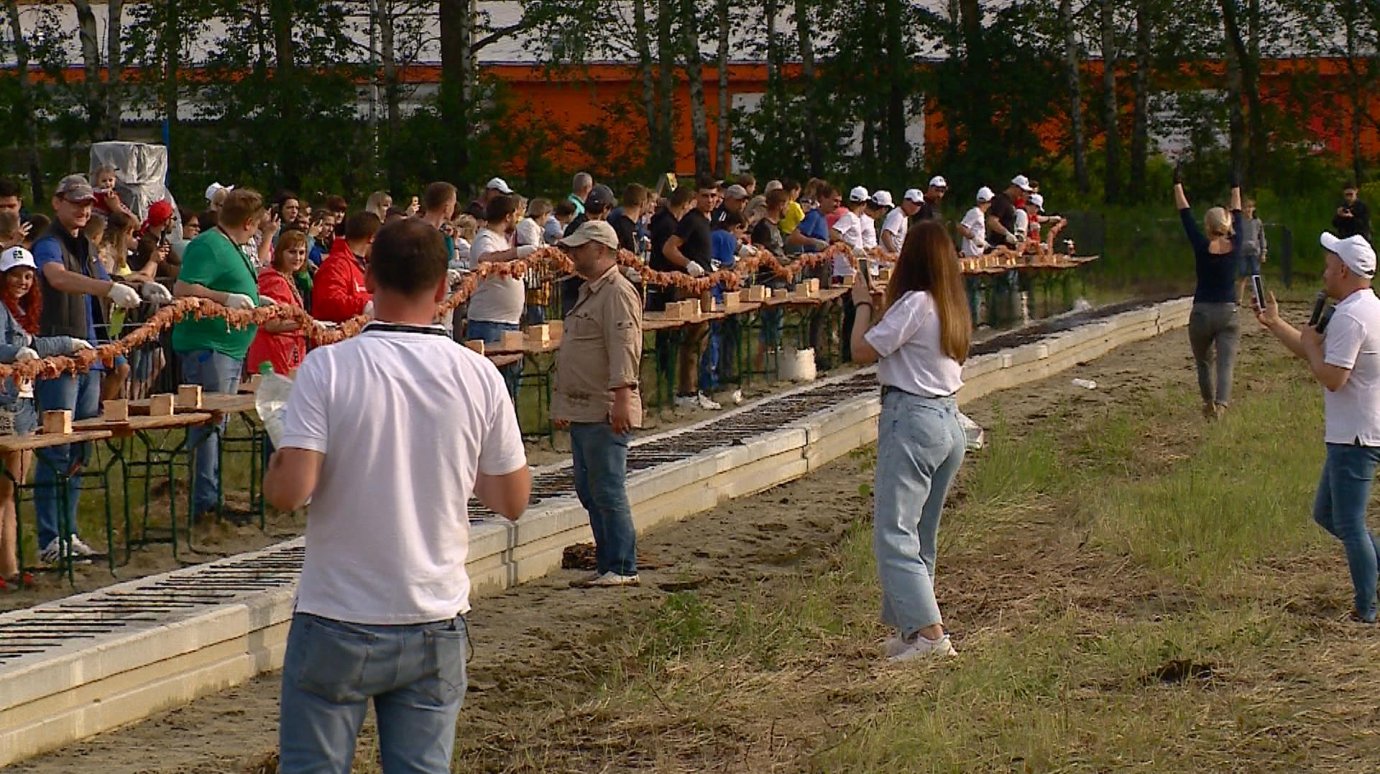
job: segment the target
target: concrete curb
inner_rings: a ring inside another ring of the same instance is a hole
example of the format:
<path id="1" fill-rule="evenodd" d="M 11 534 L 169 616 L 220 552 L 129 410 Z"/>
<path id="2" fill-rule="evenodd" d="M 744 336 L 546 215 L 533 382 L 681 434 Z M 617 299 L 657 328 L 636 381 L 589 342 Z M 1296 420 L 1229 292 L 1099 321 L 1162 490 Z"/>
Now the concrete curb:
<path id="1" fill-rule="evenodd" d="M 0 667 L 0 766 L 112 729 L 221 690 L 281 666 L 294 589 L 285 587 L 254 593 L 235 601 L 84 640 Z M 628 492 L 639 532 L 707 510 L 719 504 L 794 480 L 876 439 L 880 398 L 870 391 L 741 444 L 711 449 L 691 458 L 642 471 L 630 477 Z M 965 386 L 958 396 L 962 402 L 1041 379 L 1129 344 L 1186 325 L 1191 301 L 1180 299 L 1116 315 L 1006 351 L 975 357 L 965 367 Z M 592 539 L 585 513 L 572 495 L 544 500 L 517 523 L 487 522 L 472 527 L 468 567 L 476 594 L 498 590 L 539 577 L 559 567 L 564 547 Z M 63 607 L 106 592 L 137 589 L 154 579 L 147 578 L 1 616 L 0 620 L 60 618 Z M 281 551 L 302 546 L 300 538 L 255 553 Z M 156 579 L 201 572 L 205 565 L 178 570 Z M 696 425 L 637 441 L 695 432 Z M 857 376 L 852 372 L 820 381 L 841 381 Z M 809 389 L 818 382 L 787 391 L 787 395 Z M 751 403 L 733 412 L 752 410 Z"/>

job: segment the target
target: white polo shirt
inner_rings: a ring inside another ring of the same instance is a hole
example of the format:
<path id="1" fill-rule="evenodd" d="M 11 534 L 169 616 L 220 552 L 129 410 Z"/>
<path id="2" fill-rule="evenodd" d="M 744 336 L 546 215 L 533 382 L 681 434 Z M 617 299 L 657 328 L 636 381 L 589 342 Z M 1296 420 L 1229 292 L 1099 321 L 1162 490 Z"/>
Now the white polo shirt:
<path id="1" fill-rule="evenodd" d="M 896 207 L 889 212 L 883 222 L 882 229 L 884 233 L 889 232 L 893 234 L 898 252 L 905 240 L 908 230 L 909 219 L 900 207 Z"/>
<path id="2" fill-rule="evenodd" d="M 296 599 L 296 611 L 353 623 L 387 625 L 416 624 L 448 619 L 468 611 L 470 584 L 466 570 L 469 530 L 467 506 L 478 474 L 507 475 L 527 464 L 516 417 L 500 373 L 487 359 L 450 339 L 439 326 L 392 326 L 374 323 L 356 338 L 312 350 L 298 371 L 286 411 L 283 447 L 322 452 L 325 458 L 307 518 L 306 551 Z"/>
<path id="3" fill-rule="evenodd" d="M 935 397 L 951 395 L 962 387 L 962 365 L 942 352 L 940 337 L 940 322 L 933 298 L 927 291 L 909 291 L 887 309 L 880 321 L 865 334 L 865 339 L 881 356 L 877 371 L 879 383 L 917 395 Z"/>
<path id="4" fill-rule="evenodd" d="M 865 212 L 859 216 L 860 224 L 860 238 L 861 244 L 864 249 L 872 249 L 878 247 L 878 241 L 876 229 L 876 221 L 869 215 Z"/>
<path id="5" fill-rule="evenodd" d="M 963 226 L 969 229 L 973 235 L 973 239 L 963 238 L 960 245 L 960 254 L 966 257 L 977 257 L 982 255 L 985 248 L 978 245 L 985 244 L 986 232 L 985 215 L 979 207 L 973 207 L 965 215 L 961 222 Z"/>
<path id="6" fill-rule="evenodd" d="M 850 210 L 845 210 L 836 221 L 832 229 L 837 231 L 845 244 L 852 249 L 858 249 L 862 247 L 862 226 L 860 216 Z M 856 271 L 845 257 L 837 256 L 833 259 L 832 275 L 838 277 L 855 275 Z"/>
<path id="7" fill-rule="evenodd" d="M 1350 369 L 1351 373 L 1346 383 L 1338 391 L 1324 390 L 1325 424 L 1325 442 L 1336 444 L 1359 444 L 1365 446 L 1380 446 L 1380 300 L 1372 289 L 1365 289 L 1353 293 L 1336 305 L 1333 316 L 1326 329 L 1324 341 L 1324 362 L 1330 365 Z"/>

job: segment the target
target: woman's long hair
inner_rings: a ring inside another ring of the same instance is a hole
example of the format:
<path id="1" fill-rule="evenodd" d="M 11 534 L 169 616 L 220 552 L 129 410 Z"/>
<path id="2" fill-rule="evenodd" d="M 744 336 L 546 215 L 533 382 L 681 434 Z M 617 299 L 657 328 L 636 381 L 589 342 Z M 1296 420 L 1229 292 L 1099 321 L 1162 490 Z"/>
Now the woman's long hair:
<path id="1" fill-rule="evenodd" d="M 272 268 L 282 272 L 286 266 L 286 251 L 298 247 L 307 247 L 307 236 L 302 232 L 294 229 L 290 229 L 279 235 L 271 263 Z"/>
<path id="2" fill-rule="evenodd" d="M 888 309 L 909 291 L 927 291 L 934 301 L 940 324 L 940 346 L 944 354 L 961 364 L 966 361 L 972 334 L 971 314 L 965 293 L 956 249 L 945 228 L 937 222 L 928 220 L 911 227 L 903 244 L 898 261 L 886 290 L 886 301 Z"/>
<path id="3" fill-rule="evenodd" d="M 22 329 L 32 335 L 38 334 L 42 309 L 42 296 L 36 275 L 29 291 L 23 299 L 19 300 L 14 299 L 8 291 L 7 280 L 4 275 L 0 275 L 0 279 L 5 285 L 0 291 L 3 291 L 3 302 Z"/>

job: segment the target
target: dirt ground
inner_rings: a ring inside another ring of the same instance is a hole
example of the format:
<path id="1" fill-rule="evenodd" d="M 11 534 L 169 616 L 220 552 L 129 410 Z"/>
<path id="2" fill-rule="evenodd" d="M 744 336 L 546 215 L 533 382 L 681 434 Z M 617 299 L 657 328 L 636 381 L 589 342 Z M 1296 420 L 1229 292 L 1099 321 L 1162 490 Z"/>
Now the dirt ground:
<path id="1" fill-rule="evenodd" d="M 639 589 L 610 592 L 571 589 L 568 582 L 579 573 L 565 570 L 503 593 L 476 598 L 470 620 L 474 651 L 470 666 L 470 688 L 458 730 L 461 770 L 512 771 L 558 770 L 589 771 L 600 739 L 570 742 L 577 749 L 555 769 L 531 766 L 541 734 L 530 729 L 533 709 L 543 707 L 575 681 L 587 690 L 590 667 L 582 662 L 586 645 L 597 654 L 599 643 L 621 635 L 632 621 L 661 605 L 669 591 L 691 588 L 716 604 L 749 598 L 770 584 L 822 570 L 820 548 L 835 544 L 851 523 L 867 514 L 871 502 L 858 491 L 871 477 L 854 458 L 843 458 L 814 475 L 657 530 L 640 540 L 644 585 Z M 40 774 L 96 769 L 108 774 L 131 772 L 207 772 L 256 771 L 271 763 L 275 742 L 278 675 L 274 674 L 14 767 L 13 771 Z M 1010 430 L 1036 426 L 1071 400 L 1092 405 L 1135 402 L 1139 396 L 1193 380 L 1185 333 L 1177 332 L 1134 345 L 1041 382 L 987 397 L 963 409 L 981 424 L 1002 423 Z M 1033 540 L 1024 545 L 1002 546 L 1002 550 L 1047 556 L 1058 548 Z M 1069 385 L 1073 376 L 1097 381 L 1097 390 L 1082 390 Z M 369 757 L 371 731 L 367 728 L 356 765 Z M 1262 335 L 1247 335 L 1246 349 L 1261 346 Z M 1033 572 L 1029 578 L 1005 582 L 1035 584 L 1045 582 Z M 584 729 L 598 737 L 603 729 Z M 1007 589 L 1018 598 L 1021 588 Z"/>

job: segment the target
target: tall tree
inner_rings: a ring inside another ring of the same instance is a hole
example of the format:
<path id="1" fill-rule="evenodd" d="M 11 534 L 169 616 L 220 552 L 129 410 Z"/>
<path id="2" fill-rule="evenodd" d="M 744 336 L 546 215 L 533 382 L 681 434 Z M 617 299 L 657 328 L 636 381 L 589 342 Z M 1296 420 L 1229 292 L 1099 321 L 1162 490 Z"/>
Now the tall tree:
<path id="1" fill-rule="evenodd" d="M 812 0 L 794 0 L 794 12 L 801 63 L 801 77 L 803 84 L 804 98 L 801 102 L 804 142 L 809 175 L 817 176 L 823 173 L 823 153 L 814 108 L 814 98 L 817 92 L 815 87 L 817 78 L 813 36 L 814 30 L 810 13 Z"/>
<path id="2" fill-rule="evenodd" d="M 906 101 L 911 80 L 908 53 L 905 47 L 903 32 L 910 27 L 903 18 L 903 3 L 899 0 L 885 0 L 881 19 L 887 66 L 885 117 L 885 143 L 884 166 L 894 172 L 909 170 L 911 149 L 906 136 L 907 122 Z"/>
<path id="3" fill-rule="evenodd" d="M 14 105 L 14 114 L 20 126 L 20 135 L 27 172 L 29 176 L 34 204 L 45 202 L 43 179 L 38 157 L 38 128 L 35 108 L 34 89 L 29 80 L 29 71 L 31 59 L 31 45 L 23 27 L 17 0 L 6 0 L 6 13 L 14 49 L 17 104 Z"/>
<path id="4" fill-rule="evenodd" d="M 691 114 L 691 123 L 696 175 L 712 175 L 714 170 L 708 135 L 708 126 L 703 79 L 704 61 L 700 46 L 699 24 L 694 0 L 683 0 L 681 7 L 682 18 L 681 45 L 688 86 Z"/>
<path id="5" fill-rule="evenodd" d="M 658 106 L 656 82 L 653 71 L 654 63 L 651 47 L 651 35 L 647 14 L 647 0 L 633 0 L 634 22 L 634 44 L 637 57 L 642 106 L 653 151 L 648 155 L 654 157 L 657 152 L 657 142 L 662 132 L 660 124 L 661 115 Z M 655 168 L 661 168 L 664 163 L 658 160 L 651 165 Z"/>
<path id="6" fill-rule="evenodd" d="M 676 52 L 679 47 L 675 32 L 674 21 L 676 13 L 675 0 L 657 0 L 657 56 L 658 64 L 659 124 L 660 132 L 654 139 L 654 157 L 660 164 L 657 171 L 668 171 L 676 164 L 675 151 L 676 120 L 675 115 L 675 97 L 677 89 L 675 74 Z"/>
<path id="7" fill-rule="evenodd" d="M 456 140 L 442 144 L 439 156 L 441 178 L 459 181 L 466 176 L 469 162 L 469 147 L 466 139 L 470 132 L 470 120 L 474 91 L 473 80 L 474 76 L 473 59 L 475 0 L 439 0 L 439 31 L 441 58 L 440 113 L 447 134 Z"/>
<path id="8" fill-rule="evenodd" d="M 1105 154 L 1104 197 L 1109 203 L 1121 199 L 1120 157 L 1121 153 L 1119 111 L 1116 76 L 1117 58 L 1115 0 L 1099 0 L 1101 49 L 1103 61 L 1103 88 L 1105 136 Z"/>
<path id="9" fill-rule="evenodd" d="M 1090 190 L 1090 183 L 1087 159 L 1087 144 L 1083 121 L 1083 103 L 1081 71 L 1082 62 L 1071 0 L 1060 0 L 1058 14 L 1059 24 L 1063 33 L 1063 50 L 1070 130 L 1070 136 L 1077 187 L 1082 194 Z"/>
<path id="10" fill-rule="evenodd" d="M 1149 138 L 1149 87 L 1151 71 L 1153 64 L 1152 55 L 1154 20 L 1150 6 L 1153 0 L 1136 0 L 1135 13 L 1135 57 L 1133 119 L 1130 152 L 1129 186 L 1131 198 L 1136 201 L 1143 201 L 1147 195 L 1146 184 Z"/>
<path id="11" fill-rule="evenodd" d="M 1243 159 L 1236 157 L 1242 150 L 1234 147 L 1233 163 L 1241 170 L 1241 161 L 1246 161 L 1244 170 L 1247 181 L 1256 181 L 1266 150 L 1267 136 L 1259 91 L 1260 68 L 1258 47 L 1250 44 L 1244 22 L 1250 22 L 1252 10 L 1255 18 L 1251 26 L 1259 30 L 1259 8 L 1257 0 L 1248 0 L 1248 8 L 1243 11 L 1238 0 L 1219 0 L 1228 52 L 1228 61 L 1236 66 L 1232 77 L 1237 90 L 1235 101 L 1245 100 L 1246 104 L 1247 142 Z M 1240 121 L 1240 104 L 1234 107 L 1233 120 Z"/>
<path id="12" fill-rule="evenodd" d="M 728 176 L 729 140 L 731 109 L 731 97 L 729 91 L 729 69 L 730 37 L 732 32 L 729 0 L 716 0 L 716 29 L 717 41 L 716 62 L 718 91 L 717 130 L 714 154 L 714 167 L 718 176 L 723 177 Z"/>
<path id="13" fill-rule="evenodd" d="M 106 81 L 104 85 L 104 124 L 101 133 L 103 139 L 118 139 L 122 123 L 122 107 L 124 98 L 123 77 L 123 0 L 107 0 L 107 28 Z"/>
<path id="14" fill-rule="evenodd" d="M 75 9 L 78 26 L 78 32 L 83 64 L 82 103 L 85 109 L 89 136 L 93 139 L 105 129 L 104 112 L 100 75 L 101 59 L 96 18 L 89 0 L 70 0 Z"/>

